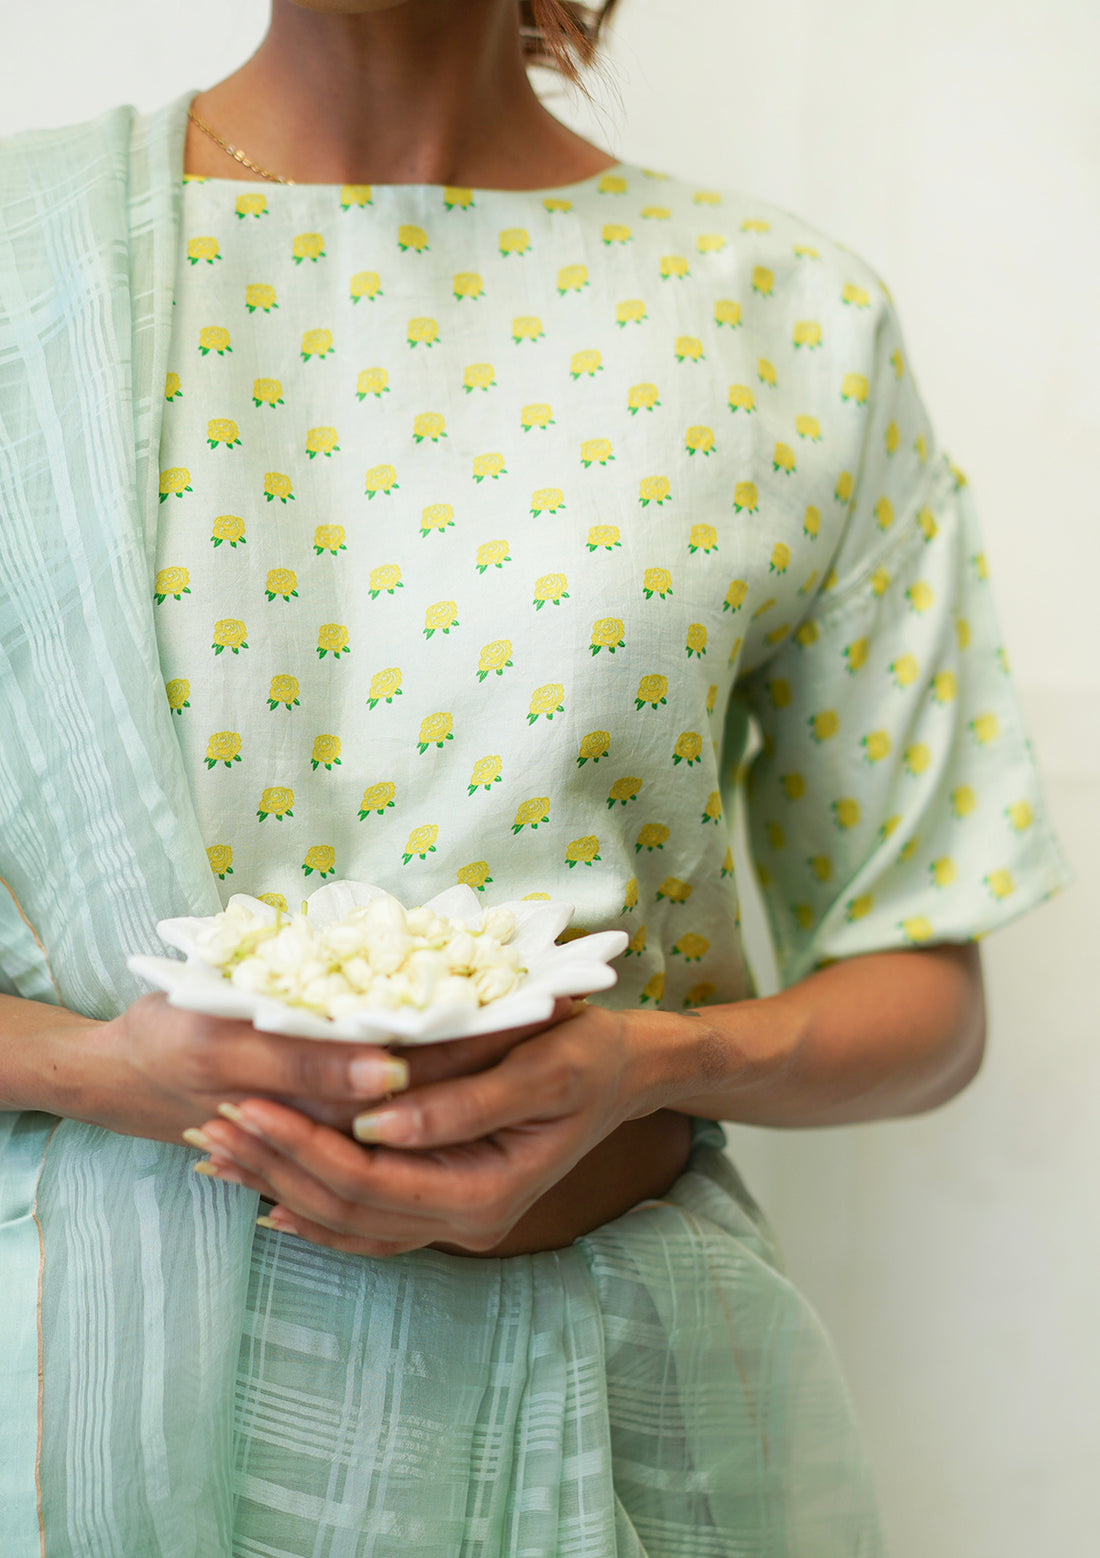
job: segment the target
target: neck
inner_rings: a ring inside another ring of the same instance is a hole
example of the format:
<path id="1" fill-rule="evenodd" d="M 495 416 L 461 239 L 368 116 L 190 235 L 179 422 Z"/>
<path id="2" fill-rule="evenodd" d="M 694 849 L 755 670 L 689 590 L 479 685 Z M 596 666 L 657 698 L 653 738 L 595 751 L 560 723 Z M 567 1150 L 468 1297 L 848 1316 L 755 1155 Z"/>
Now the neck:
<path id="1" fill-rule="evenodd" d="M 351 14 L 310 10 L 289 0 L 273 0 L 270 27 L 256 54 L 232 75 L 194 100 L 194 111 L 225 140 L 241 148 L 259 166 L 299 182 L 448 184 L 507 189 L 547 187 L 585 179 L 615 160 L 570 132 L 542 106 L 528 79 L 520 45 L 518 4 L 511 0 L 410 0 L 385 10 Z M 186 171 L 213 177 L 253 178 L 191 124 L 185 156 Z"/>

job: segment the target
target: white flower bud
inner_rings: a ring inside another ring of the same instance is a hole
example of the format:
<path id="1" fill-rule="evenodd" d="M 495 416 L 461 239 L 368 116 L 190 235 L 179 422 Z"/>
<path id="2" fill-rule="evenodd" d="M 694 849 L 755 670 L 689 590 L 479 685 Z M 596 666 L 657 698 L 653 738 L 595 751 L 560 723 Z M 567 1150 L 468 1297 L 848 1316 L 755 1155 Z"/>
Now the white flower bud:
<path id="1" fill-rule="evenodd" d="M 221 967 L 232 959 L 240 944 L 244 930 L 243 925 L 226 921 L 222 916 L 217 916 L 215 923 L 198 931 L 195 939 L 196 949 L 203 960 L 216 966 Z"/>
<path id="2" fill-rule="evenodd" d="M 410 935 L 417 936 L 424 935 L 435 917 L 432 911 L 422 906 L 418 906 L 406 912 L 406 928 Z"/>
<path id="3" fill-rule="evenodd" d="M 362 957 L 354 957 L 343 963 L 342 970 L 352 987 L 357 990 L 362 991 L 368 990 L 374 977 L 374 973 L 366 959 Z"/>
<path id="4" fill-rule="evenodd" d="M 368 938 L 367 927 L 361 923 L 349 923 L 342 921 L 330 924 L 322 933 L 322 944 L 335 956 L 342 959 L 351 958 L 362 952 Z"/>
<path id="5" fill-rule="evenodd" d="M 472 934 L 463 930 L 452 935 L 442 950 L 450 972 L 465 973 L 471 971 L 475 965 L 474 960 L 478 944 Z"/>
<path id="6" fill-rule="evenodd" d="M 509 941 L 515 930 L 515 919 L 513 913 L 507 909 L 499 907 L 487 910 L 483 917 L 481 928 L 481 934 L 493 935 L 499 943 L 503 944 Z"/>
<path id="7" fill-rule="evenodd" d="M 341 974 L 323 974 L 303 982 L 301 990 L 301 999 L 311 1006 L 319 1009 L 327 1015 L 329 1002 L 333 997 L 347 994 L 350 989 L 348 982 Z"/>
<path id="8" fill-rule="evenodd" d="M 477 994 L 470 979 L 456 976 L 447 976 L 439 981 L 436 987 L 435 996 L 435 1004 L 463 1004 L 476 1006 L 478 1002 Z"/>
<path id="9" fill-rule="evenodd" d="M 483 969 L 473 977 L 472 984 L 479 1000 L 483 1004 L 508 994 L 514 989 L 518 982 L 517 976 L 510 970 L 501 966 Z"/>
<path id="10" fill-rule="evenodd" d="M 407 922 L 405 912 L 399 901 L 391 895 L 387 894 L 383 898 L 372 899 L 366 907 L 365 922 L 372 931 L 382 927 L 405 934 Z"/>
<path id="11" fill-rule="evenodd" d="M 389 974 L 399 969 L 412 948 L 412 940 L 404 931 L 383 925 L 371 929 L 365 950 L 370 966 L 377 972 Z"/>
<path id="12" fill-rule="evenodd" d="M 474 954 L 472 964 L 475 971 L 494 967 L 502 961 L 502 949 L 495 936 L 484 934 L 476 938 Z"/>
<path id="13" fill-rule="evenodd" d="M 233 967 L 229 977 L 234 986 L 253 992 L 265 993 L 269 987 L 270 972 L 263 960 L 258 957 L 244 959 Z"/>

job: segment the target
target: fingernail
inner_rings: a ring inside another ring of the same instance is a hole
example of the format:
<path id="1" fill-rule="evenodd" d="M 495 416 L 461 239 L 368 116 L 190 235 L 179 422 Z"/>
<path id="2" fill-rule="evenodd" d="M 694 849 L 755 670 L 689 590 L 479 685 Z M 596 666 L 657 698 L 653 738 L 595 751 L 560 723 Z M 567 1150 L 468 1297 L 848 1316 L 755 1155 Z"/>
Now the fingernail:
<path id="1" fill-rule="evenodd" d="M 205 1151 L 211 1150 L 213 1144 L 200 1128 L 188 1128 L 181 1133 L 184 1141 L 195 1148 Z"/>
<path id="2" fill-rule="evenodd" d="M 263 1133 L 254 1120 L 247 1114 L 235 1105 L 228 1102 L 222 1102 L 217 1105 L 217 1112 L 243 1130 L 257 1137 L 262 1137 Z"/>
<path id="3" fill-rule="evenodd" d="M 381 1141 L 387 1133 L 389 1127 L 400 1117 L 396 1110 L 380 1110 L 382 1111 L 364 1113 L 354 1119 L 352 1127 L 353 1135 L 358 1141 L 366 1143 Z"/>
<path id="4" fill-rule="evenodd" d="M 288 1231 L 288 1225 L 269 1216 L 261 1216 L 256 1219 L 256 1225 L 265 1228 L 281 1232 Z"/>
<path id="5" fill-rule="evenodd" d="M 409 1067 L 405 1061 L 396 1057 L 390 1057 L 380 1060 L 366 1057 L 351 1060 L 348 1067 L 349 1082 L 353 1091 L 368 1096 L 378 1096 L 382 1094 L 404 1090 L 409 1084 Z"/>
<path id="6" fill-rule="evenodd" d="M 228 1180 L 238 1183 L 240 1182 L 229 1169 L 215 1166 L 210 1160 L 203 1160 L 193 1164 L 193 1171 L 205 1176 Z"/>

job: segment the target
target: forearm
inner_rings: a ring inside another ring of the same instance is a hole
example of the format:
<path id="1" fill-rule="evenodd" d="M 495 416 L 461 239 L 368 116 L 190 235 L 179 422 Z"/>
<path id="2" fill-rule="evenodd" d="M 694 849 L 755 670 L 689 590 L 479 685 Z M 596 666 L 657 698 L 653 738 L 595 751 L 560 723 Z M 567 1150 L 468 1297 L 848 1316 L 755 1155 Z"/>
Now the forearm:
<path id="1" fill-rule="evenodd" d="M 832 964 L 774 996 L 697 1009 L 689 1015 L 639 1014 L 638 1064 L 628 1085 L 647 1108 L 665 1107 L 709 1118 L 773 1127 L 825 1126 L 910 1115 L 937 1107 L 965 1087 L 980 1067 L 985 1036 L 985 1011 L 980 959 L 976 945 L 940 945 L 926 949 L 869 954 Z"/>
<path id="2" fill-rule="evenodd" d="M 54 1113 L 65 1113 L 72 1099 L 77 1079 L 70 1064 L 74 1051 L 71 1042 L 67 1047 L 57 1041 L 67 1035 L 71 1041 L 73 1028 L 99 1026 L 93 1020 L 62 1006 L 0 994 L 0 1112 L 34 1109 Z"/>

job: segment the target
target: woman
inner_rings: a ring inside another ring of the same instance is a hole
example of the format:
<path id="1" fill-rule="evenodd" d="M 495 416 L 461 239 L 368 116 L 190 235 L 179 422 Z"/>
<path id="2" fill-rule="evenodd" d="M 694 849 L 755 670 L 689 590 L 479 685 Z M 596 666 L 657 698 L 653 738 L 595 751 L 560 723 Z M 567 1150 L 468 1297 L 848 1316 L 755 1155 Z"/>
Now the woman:
<path id="1" fill-rule="evenodd" d="M 568 59 L 577 17 L 548 0 L 522 16 L 512 0 L 273 0 L 271 28 L 256 56 L 222 84 L 143 118 L 128 111 L 0 146 L 0 501 L 3 776 L 0 797 L 4 1270 L 2 1470 L 8 1552 L 116 1555 L 878 1553 L 881 1541 L 864 1461 L 827 1338 L 783 1273 L 763 1220 L 721 1151 L 723 1118 L 786 1128 L 874 1119 L 935 1108 L 979 1068 L 985 1023 L 976 940 L 1065 881 L 1007 677 L 965 481 L 936 449 L 884 287 L 861 261 L 780 211 L 618 163 L 556 123 L 527 85 L 524 45 Z M 215 912 L 237 890 L 291 903 L 333 875 L 377 881 L 411 904 L 460 879 L 497 901 L 532 893 L 574 901 L 576 930 L 630 927 L 618 985 L 597 1001 L 558 1003 L 550 1024 L 408 1053 L 295 1041 L 170 1008 L 126 971 L 162 917 Z M 758 999 L 741 961 L 727 814 L 747 769 L 749 831 L 784 974 L 781 994 Z M 748 762 L 751 714 L 764 742 Z"/>

